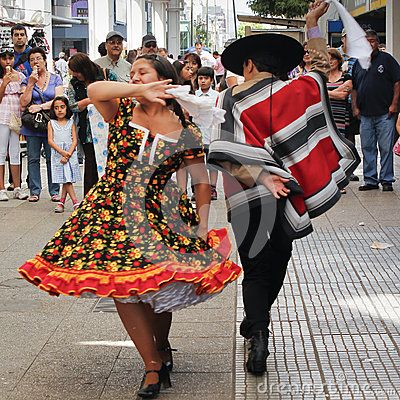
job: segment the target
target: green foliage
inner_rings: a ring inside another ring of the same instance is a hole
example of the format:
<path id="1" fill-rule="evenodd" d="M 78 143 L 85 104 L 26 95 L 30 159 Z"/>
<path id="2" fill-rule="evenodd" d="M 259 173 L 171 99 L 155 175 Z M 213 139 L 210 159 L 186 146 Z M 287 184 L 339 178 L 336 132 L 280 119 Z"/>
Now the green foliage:
<path id="1" fill-rule="evenodd" d="M 208 44 L 208 40 L 206 30 L 206 25 L 204 21 L 200 20 L 201 21 L 196 21 L 194 24 L 194 39 L 195 41 L 199 41 L 203 42 L 206 46 Z M 194 45 L 194 44 L 195 43 L 191 44 Z"/>
<path id="2" fill-rule="evenodd" d="M 240 38 L 245 36 L 245 27 L 247 26 L 251 26 L 252 30 L 265 30 L 265 24 L 257 23 L 250 23 L 240 22 L 238 28 L 238 37 Z"/>
<path id="3" fill-rule="evenodd" d="M 309 0 L 248 0 L 248 3 L 251 9 L 257 14 L 264 17 L 273 16 L 284 16 L 287 18 L 292 18 L 302 16 L 307 12 L 308 8 Z"/>

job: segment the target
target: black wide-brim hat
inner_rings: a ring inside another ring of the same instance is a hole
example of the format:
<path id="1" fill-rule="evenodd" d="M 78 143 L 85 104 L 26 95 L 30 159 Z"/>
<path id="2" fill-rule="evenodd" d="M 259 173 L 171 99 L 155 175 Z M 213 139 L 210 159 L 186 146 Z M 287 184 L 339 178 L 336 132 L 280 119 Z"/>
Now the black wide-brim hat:
<path id="1" fill-rule="evenodd" d="M 304 52 L 303 46 L 295 39 L 283 34 L 269 33 L 255 34 L 239 39 L 228 46 L 223 52 L 221 56 L 221 62 L 226 69 L 238 75 L 243 75 L 243 68 L 244 62 L 252 56 L 262 54 L 265 49 L 265 54 L 273 56 L 274 59 L 279 61 L 276 66 L 280 73 L 288 72 L 297 67 L 303 58 Z"/>

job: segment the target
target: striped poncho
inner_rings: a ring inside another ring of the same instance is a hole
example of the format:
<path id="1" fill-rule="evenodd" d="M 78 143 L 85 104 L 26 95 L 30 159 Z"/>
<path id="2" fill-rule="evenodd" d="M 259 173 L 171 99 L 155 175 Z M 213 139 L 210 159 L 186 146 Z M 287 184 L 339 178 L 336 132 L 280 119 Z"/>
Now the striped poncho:
<path id="1" fill-rule="evenodd" d="M 232 95 L 232 88 L 220 94 L 218 106 L 227 111 L 224 122 L 215 130 L 209 152 L 208 162 L 220 168 L 227 162 L 231 165 L 250 167 L 257 166 L 266 171 L 290 179 L 288 186 L 291 192 L 281 213 L 285 231 L 291 238 L 300 238 L 312 232 L 311 218 L 316 217 L 330 209 L 340 198 L 340 189 L 348 184 L 348 178 L 360 162 L 360 158 L 354 146 L 339 134 L 332 117 L 324 79 L 319 73 L 314 72 L 289 82 L 266 78 L 257 82 L 252 86 Z M 237 207 L 259 205 L 261 200 L 273 196 L 262 184 L 249 187 L 232 183 L 233 179 L 224 175 L 224 184 L 229 215 Z"/>

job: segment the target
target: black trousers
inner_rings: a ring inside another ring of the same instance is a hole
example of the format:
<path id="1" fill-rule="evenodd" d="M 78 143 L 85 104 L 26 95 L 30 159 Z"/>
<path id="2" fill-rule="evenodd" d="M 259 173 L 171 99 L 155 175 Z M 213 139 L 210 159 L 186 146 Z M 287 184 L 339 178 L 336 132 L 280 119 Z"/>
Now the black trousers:
<path id="1" fill-rule="evenodd" d="M 265 216 L 260 207 L 254 207 L 248 212 L 231 216 L 231 223 L 236 240 L 244 274 L 242 285 L 244 305 L 246 317 L 241 327 L 242 336 L 249 337 L 256 331 L 268 332 L 268 327 L 270 320 L 270 310 L 277 297 L 279 292 L 282 288 L 287 268 L 292 252 L 292 241 L 283 230 L 279 214 Z M 277 206 L 281 209 L 284 205 L 284 200 L 279 200 Z M 268 240 L 268 229 L 270 233 Z"/>
<path id="2" fill-rule="evenodd" d="M 84 164 L 84 197 L 88 193 L 91 188 L 98 182 L 98 178 L 97 165 L 95 155 L 94 147 L 93 143 L 86 143 L 82 145 L 85 157 Z"/>

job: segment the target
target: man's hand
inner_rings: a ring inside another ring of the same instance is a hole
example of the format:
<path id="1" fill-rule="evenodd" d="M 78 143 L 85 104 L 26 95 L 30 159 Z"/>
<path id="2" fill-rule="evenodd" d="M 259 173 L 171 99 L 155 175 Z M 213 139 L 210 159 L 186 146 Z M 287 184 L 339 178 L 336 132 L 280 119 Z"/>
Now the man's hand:
<path id="1" fill-rule="evenodd" d="M 360 119 L 361 113 L 360 114 L 360 109 L 357 107 L 353 107 L 353 115 L 355 118 Z"/>
<path id="2" fill-rule="evenodd" d="M 291 190 L 285 187 L 285 183 L 289 182 L 289 179 L 284 178 L 280 176 L 266 173 L 267 172 L 262 172 L 257 180 L 262 184 L 272 193 L 275 198 L 279 199 L 282 197 L 287 197 Z"/>
<path id="3" fill-rule="evenodd" d="M 389 108 L 388 115 L 389 120 L 393 115 L 397 113 L 397 106 L 392 104 L 391 104 Z"/>
<path id="4" fill-rule="evenodd" d="M 307 14 L 306 15 L 306 20 L 307 28 L 309 29 L 317 25 L 319 18 L 326 13 L 329 7 L 329 3 L 328 5 L 325 1 L 319 0 L 317 0 L 309 4 L 309 10 Z"/>

